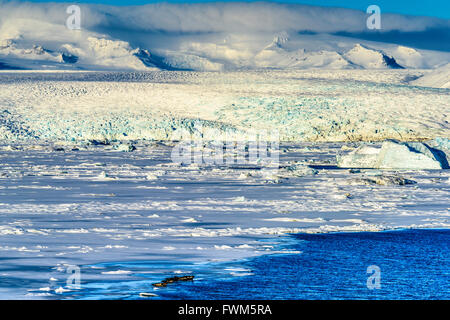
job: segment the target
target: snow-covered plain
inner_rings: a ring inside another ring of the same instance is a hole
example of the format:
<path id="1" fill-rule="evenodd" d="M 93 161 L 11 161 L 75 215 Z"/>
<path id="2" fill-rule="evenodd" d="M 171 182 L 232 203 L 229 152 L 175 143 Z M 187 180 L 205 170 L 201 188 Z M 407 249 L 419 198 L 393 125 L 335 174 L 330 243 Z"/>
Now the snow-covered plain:
<path id="1" fill-rule="evenodd" d="M 98 72 L 1 72 L 0 79 L 1 130 L 0 205 L 1 297 L 29 298 L 75 296 L 84 290 L 67 291 L 65 265 L 82 266 L 82 281 L 104 279 L 136 279 L 135 269 L 107 267 L 116 261 L 170 261 L 165 274 L 178 274 L 184 262 L 201 263 L 245 258 L 250 256 L 278 252 L 277 238 L 287 233 L 307 232 L 372 231 L 401 228 L 446 228 L 450 226 L 449 213 L 450 170 L 389 170 L 337 168 L 336 155 L 348 153 L 363 143 L 378 146 L 384 139 L 423 140 L 449 137 L 450 91 L 446 89 L 411 86 L 409 82 L 425 73 L 421 70 L 311 70 L 307 71 L 263 71 L 214 73 L 176 72 L 124 73 Z M 178 129 L 185 129 L 195 136 L 202 128 L 203 140 L 214 140 L 231 131 L 237 139 L 250 130 L 278 130 L 280 138 L 280 170 L 270 173 L 255 166 L 231 165 L 180 165 L 170 160 Z M 159 289 L 148 288 L 157 294 Z"/>

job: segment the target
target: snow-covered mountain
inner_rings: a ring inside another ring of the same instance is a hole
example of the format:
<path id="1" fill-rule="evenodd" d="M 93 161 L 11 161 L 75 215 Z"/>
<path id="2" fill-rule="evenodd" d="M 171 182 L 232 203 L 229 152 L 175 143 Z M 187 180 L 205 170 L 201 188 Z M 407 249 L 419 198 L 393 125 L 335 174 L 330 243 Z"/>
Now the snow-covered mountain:
<path id="1" fill-rule="evenodd" d="M 85 41 L 75 44 L 66 43 L 61 45 L 55 50 L 44 48 L 43 46 L 34 44 L 28 47 L 23 41 L 13 39 L 6 39 L 0 42 L 0 58 L 2 62 L 10 68 L 31 69 L 76 69 L 80 68 L 85 69 L 119 69 L 142 70 L 159 70 L 153 66 L 149 59 L 151 55 L 147 50 L 142 50 L 138 48 L 132 49 L 127 42 L 113 40 L 102 38 L 88 37 Z"/>
<path id="2" fill-rule="evenodd" d="M 358 37 L 337 35 L 340 31 L 364 32 L 365 15 L 359 11 L 343 9 L 339 12 L 347 19 L 334 27 L 331 9 L 318 7 L 260 3 L 250 4 L 151 5 L 138 7 L 120 7 L 88 5 L 82 6 L 82 30 L 69 30 L 64 23 L 67 16 L 64 4 L 22 4 L 0 3 L 0 69 L 137 70 L 182 70 L 215 71 L 250 69 L 304 69 L 313 68 L 346 69 L 423 68 L 434 68 L 450 62 L 450 52 L 429 50 L 410 47 L 400 44 L 368 41 Z M 400 30 L 404 27 L 396 22 L 404 16 L 386 15 L 386 32 L 393 30 L 404 32 L 414 31 L 434 27 L 450 28 L 447 20 L 425 18 L 409 18 L 409 30 Z M 145 11 L 153 20 L 145 20 L 142 16 Z M 312 13 L 321 18 L 314 22 L 310 17 Z M 302 18 L 301 23 L 290 20 Z M 303 24 L 306 18 L 310 20 L 308 25 Z"/>
<path id="3" fill-rule="evenodd" d="M 404 68 L 399 65 L 393 57 L 387 55 L 381 51 L 374 50 L 364 46 L 360 44 L 356 44 L 353 48 L 344 54 L 344 56 L 347 60 L 356 65 L 369 69 L 395 68 Z"/>

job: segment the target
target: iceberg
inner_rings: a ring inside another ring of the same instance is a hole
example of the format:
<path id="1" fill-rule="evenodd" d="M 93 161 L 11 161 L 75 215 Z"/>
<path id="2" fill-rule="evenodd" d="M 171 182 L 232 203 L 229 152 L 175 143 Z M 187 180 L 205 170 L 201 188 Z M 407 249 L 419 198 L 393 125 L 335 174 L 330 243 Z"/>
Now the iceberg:
<path id="1" fill-rule="evenodd" d="M 426 144 L 418 142 L 407 142 L 401 143 L 394 141 L 385 141 L 380 148 L 366 146 L 362 146 L 344 156 L 340 155 L 337 156 L 338 166 L 348 168 L 365 168 L 388 169 L 444 169 L 449 168 L 448 161 L 444 152 L 440 150 L 431 147 Z"/>
<path id="2" fill-rule="evenodd" d="M 352 168 L 376 168 L 378 157 L 380 150 L 379 148 L 364 145 L 354 150 L 345 156 L 337 155 L 337 161 L 339 167 Z"/>

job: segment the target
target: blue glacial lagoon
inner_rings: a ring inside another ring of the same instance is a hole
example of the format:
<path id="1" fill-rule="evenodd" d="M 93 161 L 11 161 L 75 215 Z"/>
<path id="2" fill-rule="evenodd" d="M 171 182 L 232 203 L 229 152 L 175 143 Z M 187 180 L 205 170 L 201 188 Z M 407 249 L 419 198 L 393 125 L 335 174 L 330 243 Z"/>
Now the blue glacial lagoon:
<path id="1" fill-rule="evenodd" d="M 291 253 L 270 254 L 246 260 L 212 264 L 177 264 L 167 261 L 152 262 L 144 261 L 108 263 L 96 266 L 104 268 L 133 270 L 133 276 L 129 279 L 101 281 L 87 281 L 77 293 L 72 292 L 63 294 L 66 298 L 85 299 L 140 299 L 139 294 L 143 292 L 156 294 L 158 296 L 144 299 L 450 299 L 450 230 L 401 230 L 399 231 L 319 234 L 298 234 L 287 236 L 285 241 L 280 244 L 281 249 Z M 154 288 L 152 284 L 174 274 L 167 273 L 176 269 L 188 270 L 187 274 L 195 275 L 194 281 L 170 283 L 165 288 Z M 380 274 L 367 273 L 368 266 L 378 266 Z M 367 281 L 371 276 L 372 289 L 368 288 Z M 379 280 L 379 288 L 372 288 L 376 282 L 376 276 Z"/>

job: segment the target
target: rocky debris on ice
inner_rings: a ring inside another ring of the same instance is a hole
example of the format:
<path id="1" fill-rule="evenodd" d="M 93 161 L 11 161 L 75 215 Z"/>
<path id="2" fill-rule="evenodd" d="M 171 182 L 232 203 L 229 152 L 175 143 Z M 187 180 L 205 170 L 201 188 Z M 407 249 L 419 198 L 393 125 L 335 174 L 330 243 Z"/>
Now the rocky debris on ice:
<path id="1" fill-rule="evenodd" d="M 100 145 L 107 146 L 105 145 L 110 145 L 110 142 L 106 139 L 102 140 L 98 140 L 92 139 L 94 140 L 90 140 L 89 139 L 88 144 L 96 146 Z"/>
<path id="2" fill-rule="evenodd" d="M 418 182 L 396 175 L 380 175 L 376 176 L 365 176 L 357 178 L 354 178 L 349 180 L 349 184 L 354 184 L 375 185 L 373 184 L 382 185 L 406 185 L 415 184 Z"/>
<path id="3" fill-rule="evenodd" d="M 287 182 L 289 179 L 288 177 L 278 174 L 279 173 L 275 170 L 263 170 L 262 175 L 262 177 L 264 181 L 264 183 L 269 184 L 279 184 Z"/>
<path id="4" fill-rule="evenodd" d="M 153 286 L 158 287 L 166 287 L 167 285 L 167 284 L 176 282 L 185 281 L 193 281 L 193 280 L 195 276 L 189 275 L 187 276 L 176 276 L 164 279 L 164 280 L 158 283 L 154 283 Z"/>
<path id="5" fill-rule="evenodd" d="M 339 167 L 348 168 L 366 168 L 389 169 L 444 169 L 449 168 L 448 161 L 446 155 L 443 151 L 431 147 L 426 144 L 418 142 L 408 142 L 400 143 L 392 140 L 383 142 L 381 148 L 364 145 L 345 155 L 337 155 L 337 162 Z"/>

